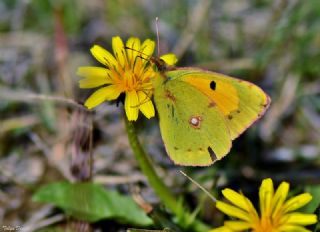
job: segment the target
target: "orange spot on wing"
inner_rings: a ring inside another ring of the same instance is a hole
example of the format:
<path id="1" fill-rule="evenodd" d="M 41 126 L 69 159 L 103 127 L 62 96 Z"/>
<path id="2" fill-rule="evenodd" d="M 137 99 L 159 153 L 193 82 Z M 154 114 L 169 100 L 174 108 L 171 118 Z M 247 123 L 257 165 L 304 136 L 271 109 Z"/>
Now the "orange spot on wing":
<path id="1" fill-rule="evenodd" d="M 208 108 L 212 108 L 216 106 L 216 103 L 212 101 L 212 102 L 209 103 Z"/>
<path id="2" fill-rule="evenodd" d="M 214 102 L 215 104 L 224 115 L 227 115 L 238 108 L 239 103 L 239 99 L 237 91 L 234 86 L 233 86 L 227 82 L 219 79 L 215 80 L 215 90 L 211 89 L 210 84 L 213 80 L 202 78 L 193 77 L 189 77 L 184 80 L 184 81 L 190 84 L 200 91 L 203 94 L 207 96 L 210 100 L 208 107 L 213 106 L 211 107 L 215 106 L 210 102 Z"/>
<path id="3" fill-rule="evenodd" d="M 173 101 L 174 103 L 176 100 L 176 99 L 174 95 L 168 90 L 166 90 L 165 95 L 165 97 Z"/>

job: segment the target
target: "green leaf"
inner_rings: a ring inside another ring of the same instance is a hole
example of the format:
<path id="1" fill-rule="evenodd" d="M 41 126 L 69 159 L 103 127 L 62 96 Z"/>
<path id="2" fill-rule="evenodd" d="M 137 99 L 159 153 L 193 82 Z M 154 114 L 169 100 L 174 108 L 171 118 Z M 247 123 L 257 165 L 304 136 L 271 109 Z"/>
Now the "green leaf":
<path id="1" fill-rule="evenodd" d="M 312 196 L 312 200 L 304 207 L 303 208 L 303 212 L 310 213 L 315 213 L 315 211 L 320 205 L 320 185 L 317 185 L 313 186 L 306 186 L 305 191 L 311 194 Z"/>
<path id="2" fill-rule="evenodd" d="M 68 214 L 78 219 L 90 222 L 95 222 L 102 219 L 113 218 L 119 221 L 141 226 L 152 225 L 152 220 L 145 214 L 143 210 L 138 207 L 131 197 L 120 195 L 118 192 L 105 190 L 102 186 L 92 183 L 75 183 L 59 182 L 46 185 L 41 188 L 34 194 L 33 199 L 34 201 L 50 203 L 64 210 Z"/>

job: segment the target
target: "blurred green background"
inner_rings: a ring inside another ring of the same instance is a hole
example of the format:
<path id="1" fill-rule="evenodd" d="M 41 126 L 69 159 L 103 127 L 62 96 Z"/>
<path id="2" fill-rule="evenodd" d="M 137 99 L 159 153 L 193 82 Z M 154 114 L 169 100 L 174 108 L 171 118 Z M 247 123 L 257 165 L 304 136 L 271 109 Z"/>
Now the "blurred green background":
<path id="1" fill-rule="evenodd" d="M 78 124 L 74 119 L 75 107 L 65 99 L 82 102 L 93 92 L 78 89 L 76 71 L 78 66 L 98 64 L 90 55 L 89 48 L 96 43 L 111 50 L 111 37 L 119 35 L 125 40 L 131 36 L 136 36 L 143 40 L 149 38 L 156 40 L 155 18 L 159 17 L 159 27 L 160 53 L 174 52 L 179 58 L 178 66 L 194 66 L 223 73 L 253 82 L 265 90 L 272 97 L 272 104 L 264 117 L 234 142 L 233 149 L 227 157 L 210 167 L 202 168 L 175 167 L 165 153 L 158 127 L 157 119 L 147 120 L 140 115 L 138 123 L 140 139 L 157 165 L 159 173 L 178 196 L 184 196 L 190 209 L 200 208 L 199 217 L 213 227 L 221 225 L 222 215 L 215 210 L 214 205 L 199 189 L 177 171 L 182 169 L 220 199 L 220 189 L 227 187 L 240 189 L 252 199 L 256 199 L 258 186 L 263 178 L 270 177 L 277 183 L 284 180 L 288 181 L 295 193 L 306 191 L 314 193 L 320 199 L 320 0 L 281 0 L 277 1 L 265 0 L 179 0 L 175 1 L 135 0 L 0 0 L 0 225 L 22 226 L 39 225 L 45 221 L 45 226 L 31 227 L 35 230 L 46 226 L 63 225 L 73 222 L 61 212 L 52 206 L 32 202 L 31 197 L 42 185 L 61 180 L 75 180 L 70 170 L 74 128 Z M 96 108 L 93 117 L 93 154 L 94 160 L 93 181 L 128 195 L 137 195 L 155 207 L 161 216 L 157 229 L 165 228 L 165 221 L 173 221 L 162 209 L 158 199 L 139 170 L 128 143 L 123 122 L 121 108 L 106 103 Z M 123 231 L 132 225 L 110 219 L 90 225 L 92 230 L 113 231 Z M 318 207 L 319 201 L 312 204 L 314 211 Z"/>

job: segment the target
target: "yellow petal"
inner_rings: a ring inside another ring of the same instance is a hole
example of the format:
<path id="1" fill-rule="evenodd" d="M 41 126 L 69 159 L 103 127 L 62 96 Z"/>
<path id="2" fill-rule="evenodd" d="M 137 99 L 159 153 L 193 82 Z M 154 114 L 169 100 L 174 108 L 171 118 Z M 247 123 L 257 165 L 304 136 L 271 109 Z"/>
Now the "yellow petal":
<path id="1" fill-rule="evenodd" d="M 102 67 L 86 66 L 81 66 L 83 67 L 79 67 L 77 71 L 77 75 L 78 75 L 82 77 L 89 78 L 105 78 L 107 77 L 109 79 L 110 70 L 107 69 Z"/>
<path id="2" fill-rule="evenodd" d="M 312 198 L 311 194 L 307 193 L 303 193 L 303 194 L 298 195 L 292 198 L 285 202 L 284 206 L 283 207 L 284 212 L 288 212 L 293 211 L 299 208 L 300 208 L 308 203 L 312 200 Z"/>
<path id="3" fill-rule="evenodd" d="M 96 79 L 98 80 L 92 79 L 83 79 L 79 81 L 79 87 L 84 89 L 93 88 L 101 86 L 108 83 L 106 81 L 105 79 Z"/>
<path id="4" fill-rule="evenodd" d="M 289 189 L 289 183 L 285 182 L 282 182 L 276 191 L 272 200 L 272 218 L 276 218 L 280 212 L 280 209 L 282 209 L 283 204 L 287 197 L 287 196 Z"/>
<path id="5" fill-rule="evenodd" d="M 252 220 L 250 217 L 250 215 L 246 212 L 242 210 L 241 209 L 231 205 L 225 203 L 221 201 L 217 201 L 216 206 L 219 210 L 228 215 L 234 217 L 241 219 L 248 222 Z"/>
<path id="6" fill-rule="evenodd" d="M 155 77 L 156 73 L 157 75 L 158 73 L 154 71 L 154 69 L 150 66 L 144 69 L 141 69 L 139 73 L 137 73 L 141 79 L 144 83 L 144 84 L 147 83 L 149 84 L 150 83 L 152 87 L 151 79 Z"/>
<path id="7" fill-rule="evenodd" d="M 125 48 L 123 42 L 119 36 L 116 36 L 112 38 L 112 46 L 114 54 L 121 66 L 121 67 L 125 67 L 126 59 L 126 53 Z"/>
<path id="8" fill-rule="evenodd" d="M 86 100 L 85 105 L 88 109 L 91 109 L 95 107 L 103 102 L 107 100 L 113 100 L 119 97 L 119 96 L 121 92 L 113 85 L 112 85 L 105 87 L 101 88 L 96 91 Z"/>
<path id="9" fill-rule="evenodd" d="M 93 88 L 106 84 L 111 84 L 112 82 L 112 80 L 110 76 L 110 71 L 107 69 L 99 67 L 79 67 L 77 72 L 77 76 L 78 75 L 86 78 L 79 81 L 80 87 L 81 88 Z"/>
<path id="10" fill-rule="evenodd" d="M 143 90 L 147 91 L 145 92 L 149 97 L 150 98 L 152 97 L 153 91 L 153 86 L 151 82 L 150 81 L 146 82 L 141 85 Z"/>
<path id="11" fill-rule="evenodd" d="M 132 50 L 130 49 L 126 49 L 127 55 L 128 55 L 128 59 L 132 65 L 134 63 L 135 59 L 139 54 L 140 48 L 140 40 L 138 38 L 134 37 L 130 37 L 127 41 L 126 45 L 128 48 L 132 48 Z"/>
<path id="12" fill-rule="evenodd" d="M 141 51 L 140 49 L 141 53 L 142 53 L 146 56 L 145 58 L 147 59 L 151 57 L 154 51 L 155 46 L 155 42 L 149 39 L 147 39 L 142 43 L 141 47 Z"/>
<path id="13" fill-rule="evenodd" d="M 281 222 L 284 224 L 291 225 L 289 224 L 298 225 L 303 225 L 301 226 L 309 225 L 313 224 L 317 222 L 317 216 L 314 214 L 295 213 L 294 213 L 289 213 L 291 214 L 287 214 L 282 218 Z"/>
<path id="14" fill-rule="evenodd" d="M 116 60 L 111 53 L 110 53 L 106 50 L 100 46 L 98 45 L 94 45 L 90 50 L 93 56 L 101 63 L 107 66 L 108 67 L 115 67 L 117 65 L 117 61 Z"/>
<path id="15" fill-rule="evenodd" d="M 294 225 L 283 225 L 285 226 L 280 226 L 277 231 L 282 232 L 290 232 L 288 231 L 297 232 L 311 232 L 313 231 L 303 228 L 305 227 Z"/>
<path id="16" fill-rule="evenodd" d="M 271 203 L 273 196 L 274 192 L 273 183 L 271 179 L 269 178 L 263 180 L 259 190 L 260 208 L 261 214 L 263 218 L 265 215 L 269 216 L 271 212 Z"/>
<path id="17" fill-rule="evenodd" d="M 225 221 L 224 224 L 224 226 L 230 229 L 232 230 L 230 231 L 242 231 L 247 230 L 251 228 L 252 228 L 252 223 L 245 222 L 241 221 Z"/>
<path id="18" fill-rule="evenodd" d="M 149 119 L 155 115 L 155 111 L 154 106 L 150 98 L 150 96 L 147 96 L 145 92 L 140 91 L 138 92 L 139 104 L 139 110 Z"/>
<path id="19" fill-rule="evenodd" d="M 166 64 L 170 65 L 174 65 L 178 60 L 176 56 L 174 55 L 176 54 L 170 53 L 163 55 L 159 58 L 162 59 Z"/>
<path id="20" fill-rule="evenodd" d="M 222 193 L 226 199 L 228 199 L 231 203 L 248 212 L 252 210 L 253 206 L 249 199 L 248 199 L 244 196 L 233 190 L 228 188 L 227 188 L 223 190 Z"/>
<path id="21" fill-rule="evenodd" d="M 216 228 L 210 230 L 209 232 L 234 232 L 232 230 L 224 226 Z"/>
<path id="22" fill-rule="evenodd" d="M 137 93 L 135 90 L 131 91 L 126 93 L 125 104 L 125 109 L 127 117 L 129 121 L 136 121 L 138 117 L 139 107 L 139 101 Z"/>

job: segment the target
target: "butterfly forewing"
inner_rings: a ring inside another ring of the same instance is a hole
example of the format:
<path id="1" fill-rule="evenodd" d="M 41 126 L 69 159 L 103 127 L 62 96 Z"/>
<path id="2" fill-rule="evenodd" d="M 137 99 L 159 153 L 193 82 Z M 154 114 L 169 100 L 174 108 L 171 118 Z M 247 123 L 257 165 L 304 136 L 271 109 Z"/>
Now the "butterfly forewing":
<path id="1" fill-rule="evenodd" d="M 253 123 L 264 114 L 270 103 L 270 98 L 266 93 L 257 86 L 249 82 L 227 76 L 222 74 L 202 70 L 180 69 L 172 72 L 180 72 L 178 80 L 182 80 L 193 86 L 216 103 L 216 104 L 226 119 L 226 122 L 229 129 L 232 141 L 243 132 Z"/>

